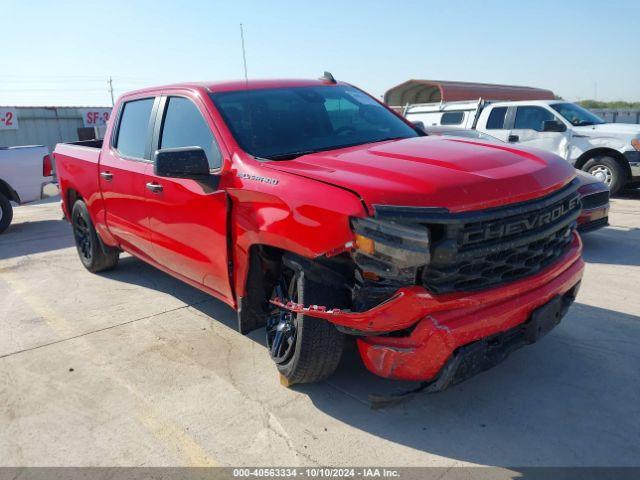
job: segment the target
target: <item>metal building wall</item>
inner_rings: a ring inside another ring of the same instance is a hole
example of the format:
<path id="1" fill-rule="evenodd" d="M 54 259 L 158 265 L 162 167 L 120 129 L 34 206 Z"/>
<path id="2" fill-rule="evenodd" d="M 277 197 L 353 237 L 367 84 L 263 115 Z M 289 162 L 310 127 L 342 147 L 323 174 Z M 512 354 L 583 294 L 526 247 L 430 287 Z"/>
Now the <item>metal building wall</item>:
<path id="1" fill-rule="evenodd" d="M 640 110 L 636 109 L 590 109 L 604 120 L 608 122 L 617 123 L 625 123 L 640 124 Z"/>
<path id="2" fill-rule="evenodd" d="M 17 111 L 19 129 L 15 130 L 0 130 L 0 147 L 5 147 L 27 145 L 46 145 L 52 152 L 56 143 L 63 142 L 78 141 L 77 129 L 84 126 L 81 109 L 94 107 L 15 107 Z"/>

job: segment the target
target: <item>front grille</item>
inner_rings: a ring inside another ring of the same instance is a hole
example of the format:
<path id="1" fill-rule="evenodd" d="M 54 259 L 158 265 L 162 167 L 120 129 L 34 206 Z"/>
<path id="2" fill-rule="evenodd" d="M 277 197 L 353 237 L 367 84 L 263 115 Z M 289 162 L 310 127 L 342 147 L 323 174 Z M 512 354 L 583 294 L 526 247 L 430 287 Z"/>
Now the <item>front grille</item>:
<path id="1" fill-rule="evenodd" d="M 479 290 L 511 282 L 534 274 L 555 262 L 569 247 L 581 208 L 579 195 L 576 190 L 577 185 L 572 184 L 566 188 L 547 197 L 533 201 L 477 213 L 477 218 L 473 214 L 451 215 L 445 225 L 443 238 L 433 246 L 432 262 L 423 270 L 422 281 L 426 288 L 435 293 Z"/>
<path id="2" fill-rule="evenodd" d="M 583 196 L 581 200 L 582 202 L 583 209 L 592 209 L 606 206 L 609 202 L 609 191 L 604 191 L 588 195 Z"/>
<path id="3" fill-rule="evenodd" d="M 502 285 L 535 274 L 556 261 L 568 250 L 581 208 L 580 197 L 577 191 L 579 181 L 575 180 L 562 189 L 540 199 L 476 212 L 451 213 L 443 209 L 407 207 L 376 206 L 376 216 L 382 219 L 425 224 L 432 232 L 431 262 L 421 271 L 421 283 L 430 291 L 437 294 L 464 291 L 474 291 Z"/>
<path id="4" fill-rule="evenodd" d="M 461 262 L 442 265 L 431 265 L 423 271 L 423 282 L 427 288 L 435 293 L 444 293 L 458 291 L 468 291 L 477 290 L 510 282 L 534 274 L 550 265 L 565 252 L 571 242 L 574 225 L 568 225 L 541 239 L 523 245 L 502 249 L 497 248 L 491 253 L 484 253 Z"/>

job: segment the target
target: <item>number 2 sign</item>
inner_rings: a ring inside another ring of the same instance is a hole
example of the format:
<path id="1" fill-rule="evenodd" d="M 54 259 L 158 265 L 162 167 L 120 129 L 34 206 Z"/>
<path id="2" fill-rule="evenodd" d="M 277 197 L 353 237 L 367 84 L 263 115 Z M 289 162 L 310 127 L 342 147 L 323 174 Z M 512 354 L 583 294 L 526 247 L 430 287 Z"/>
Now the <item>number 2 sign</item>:
<path id="1" fill-rule="evenodd" d="M 0 108 L 0 130 L 14 130 L 18 129 L 18 121 L 17 110 L 13 108 Z"/>

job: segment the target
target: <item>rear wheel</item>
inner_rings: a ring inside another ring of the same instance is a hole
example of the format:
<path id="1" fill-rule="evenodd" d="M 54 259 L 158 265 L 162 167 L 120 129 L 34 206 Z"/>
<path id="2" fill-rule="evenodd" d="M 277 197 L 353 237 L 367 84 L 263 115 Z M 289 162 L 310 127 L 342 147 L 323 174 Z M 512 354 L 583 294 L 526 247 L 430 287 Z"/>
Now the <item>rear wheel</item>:
<path id="1" fill-rule="evenodd" d="M 119 257 L 119 250 L 103 244 L 96 231 L 90 218 L 86 204 L 83 201 L 79 200 L 74 203 L 72 210 L 72 226 L 77 250 L 81 261 L 86 269 L 94 273 L 107 270 L 112 269 L 117 265 Z"/>
<path id="2" fill-rule="evenodd" d="M 624 187 L 627 180 L 627 173 L 623 166 L 612 157 L 604 156 L 589 160 L 584 166 L 583 170 L 589 173 L 597 178 L 608 186 L 612 196 L 616 194 Z"/>
<path id="3" fill-rule="evenodd" d="M 8 228 L 11 223 L 13 216 L 13 211 L 12 206 L 8 198 L 1 193 L 0 194 L 0 233 L 4 232 Z"/>
<path id="4" fill-rule="evenodd" d="M 307 383 L 317 382 L 328 378 L 336 369 L 341 358 L 345 342 L 345 335 L 337 330 L 335 326 L 325 320 L 291 312 L 274 306 L 269 315 L 266 330 L 266 341 L 269 352 L 280 373 L 286 380 L 286 384 Z M 309 280 L 302 271 L 297 272 L 284 267 L 271 298 L 278 298 L 284 303 L 290 301 L 305 305 L 332 305 L 338 308 L 343 301 L 336 290 Z"/>

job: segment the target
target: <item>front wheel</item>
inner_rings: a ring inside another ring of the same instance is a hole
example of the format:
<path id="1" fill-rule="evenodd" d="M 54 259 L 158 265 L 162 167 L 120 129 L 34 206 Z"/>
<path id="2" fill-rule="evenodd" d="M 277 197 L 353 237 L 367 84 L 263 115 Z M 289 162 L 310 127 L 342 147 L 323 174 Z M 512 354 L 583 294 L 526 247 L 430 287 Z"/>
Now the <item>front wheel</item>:
<path id="1" fill-rule="evenodd" d="M 624 187 L 627 180 L 627 175 L 623 166 L 612 157 L 602 156 L 604 157 L 595 158 L 590 160 L 584 165 L 583 170 L 589 173 L 597 178 L 608 186 L 612 196 L 616 194 Z"/>
<path id="2" fill-rule="evenodd" d="M 85 268 L 93 273 L 112 269 L 117 265 L 119 257 L 119 251 L 115 248 L 104 245 L 95 229 L 90 217 L 86 204 L 83 201 L 79 200 L 73 205 L 71 218 L 76 248 L 81 261 Z"/>
<path id="3" fill-rule="evenodd" d="M 340 361 L 345 346 L 345 335 L 337 330 L 334 325 L 325 320 L 274 307 L 270 312 L 266 328 L 266 342 L 271 357 L 287 385 L 317 382 L 328 378 L 336 369 Z M 278 298 L 285 303 L 291 301 L 305 305 L 330 305 L 338 307 L 345 301 L 336 290 L 309 280 L 302 271 L 294 271 L 284 267 L 279 279 L 274 289 L 272 298 Z"/>
<path id="4" fill-rule="evenodd" d="M 0 233 L 2 233 L 8 228 L 12 221 L 13 215 L 13 209 L 11 204 L 8 198 L 0 192 Z"/>

